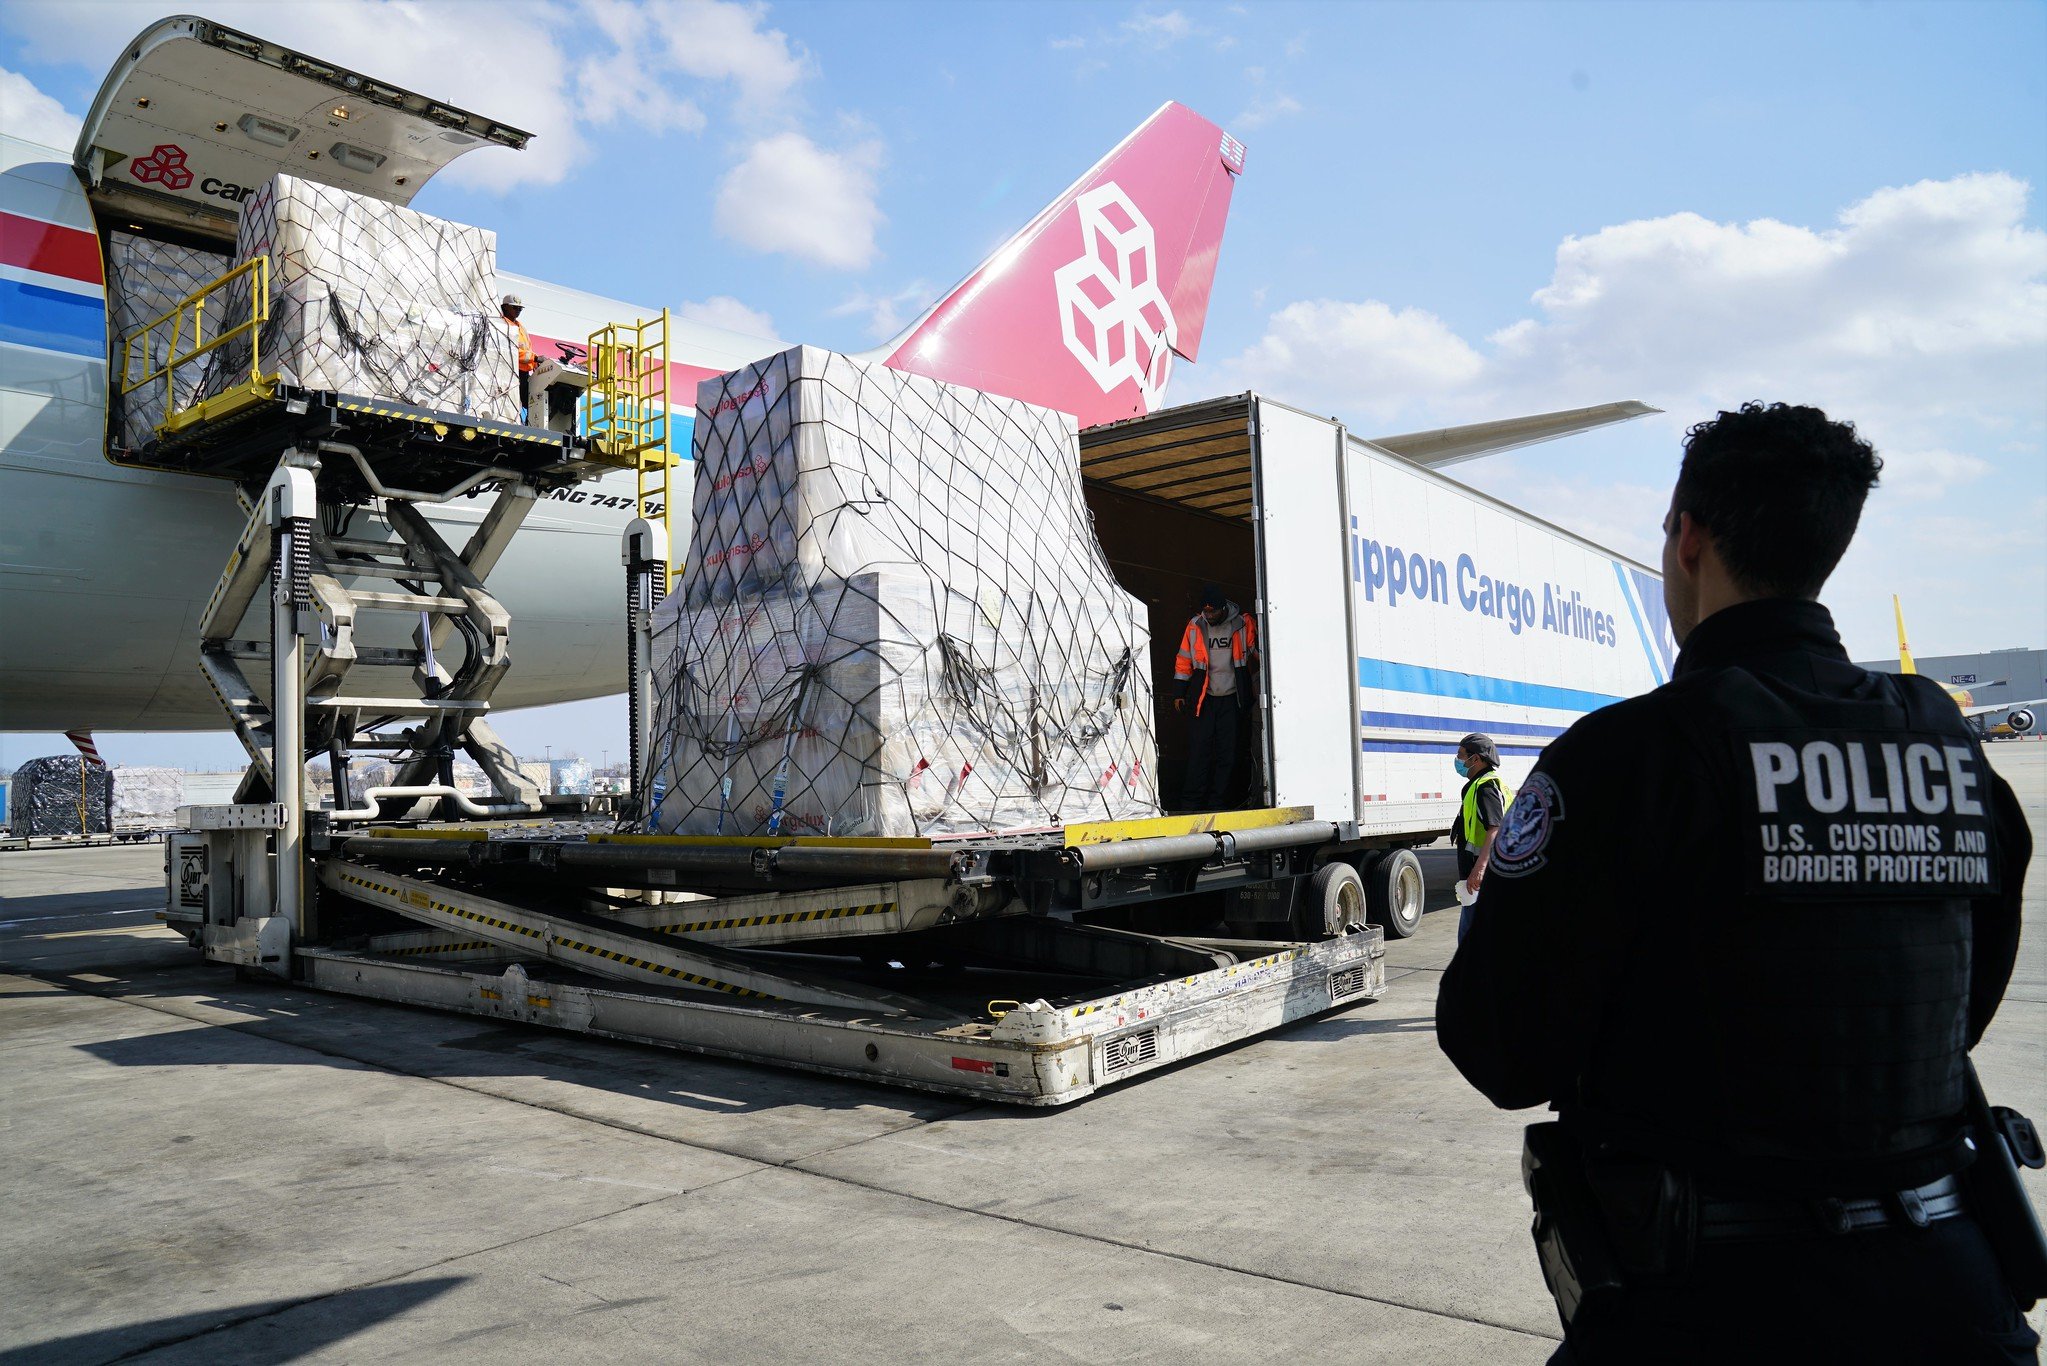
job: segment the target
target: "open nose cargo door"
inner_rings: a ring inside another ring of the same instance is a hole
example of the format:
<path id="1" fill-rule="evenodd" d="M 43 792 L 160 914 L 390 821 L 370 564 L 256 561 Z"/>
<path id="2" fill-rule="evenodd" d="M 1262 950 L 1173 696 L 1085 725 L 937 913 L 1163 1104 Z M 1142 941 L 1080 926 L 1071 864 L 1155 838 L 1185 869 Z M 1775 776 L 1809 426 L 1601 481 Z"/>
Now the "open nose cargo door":
<path id="1" fill-rule="evenodd" d="M 487 144 L 522 149 L 532 134 L 201 18 L 180 15 L 154 24 L 128 45 L 108 74 L 81 131 L 74 157 L 100 209 L 168 227 L 231 239 L 242 200 L 280 172 L 405 206 L 435 173 L 464 153 Z"/>

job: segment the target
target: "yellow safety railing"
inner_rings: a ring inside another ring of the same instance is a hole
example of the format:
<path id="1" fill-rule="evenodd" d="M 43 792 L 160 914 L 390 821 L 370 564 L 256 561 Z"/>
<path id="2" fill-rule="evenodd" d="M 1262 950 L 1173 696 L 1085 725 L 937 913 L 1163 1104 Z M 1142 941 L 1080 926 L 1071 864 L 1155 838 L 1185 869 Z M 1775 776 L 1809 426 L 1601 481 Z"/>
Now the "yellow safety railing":
<path id="1" fill-rule="evenodd" d="M 257 255 L 186 297 L 172 308 L 124 338 L 121 393 L 124 397 L 160 380 L 164 390 L 163 418 L 153 428 L 160 437 L 222 415 L 274 395 L 276 373 L 264 374 L 260 364 L 260 328 L 269 320 L 270 262 L 267 255 Z M 180 407 L 172 380 L 173 371 L 246 335 L 249 339 L 249 377 L 206 399 Z M 229 319 L 231 325 L 209 337 L 206 331 L 208 301 L 241 279 L 248 282 L 248 315 Z M 149 368 L 157 351 L 152 339 L 163 339 L 161 362 L 137 375 L 138 350 L 142 364 Z"/>
<path id="2" fill-rule="evenodd" d="M 589 336 L 588 359 L 592 380 L 586 395 L 584 428 L 592 460 L 636 472 L 636 516 L 650 520 L 660 517 L 668 536 L 671 574 L 682 553 L 676 537 L 676 490 L 671 474 L 680 460 L 673 448 L 672 400 L 669 363 L 670 313 L 665 308 L 657 318 L 607 325 Z"/>

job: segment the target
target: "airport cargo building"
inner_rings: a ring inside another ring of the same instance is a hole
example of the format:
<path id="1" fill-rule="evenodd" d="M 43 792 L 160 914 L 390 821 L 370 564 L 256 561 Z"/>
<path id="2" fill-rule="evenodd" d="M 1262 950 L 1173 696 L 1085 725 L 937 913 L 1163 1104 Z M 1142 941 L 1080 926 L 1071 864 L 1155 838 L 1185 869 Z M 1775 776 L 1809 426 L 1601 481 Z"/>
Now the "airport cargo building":
<path id="1" fill-rule="evenodd" d="M 2047 696 L 2047 649 L 2015 648 L 1950 656 L 1914 655 L 1919 672 L 1936 680 L 1969 689 L 1976 705 L 2012 703 Z M 1898 658 L 1860 662 L 1860 668 L 1895 674 L 1900 671 Z"/>

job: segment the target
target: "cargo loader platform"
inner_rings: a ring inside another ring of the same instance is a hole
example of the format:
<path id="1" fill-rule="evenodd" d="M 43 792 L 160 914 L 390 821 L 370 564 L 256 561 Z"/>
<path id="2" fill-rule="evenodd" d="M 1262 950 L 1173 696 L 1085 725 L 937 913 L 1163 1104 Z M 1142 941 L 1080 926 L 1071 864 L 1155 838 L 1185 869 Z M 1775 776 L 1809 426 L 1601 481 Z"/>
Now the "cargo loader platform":
<path id="1" fill-rule="evenodd" d="M 1143 985 L 989 1002 L 975 1018 L 709 997 L 529 965 L 512 954 L 446 965 L 412 957 L 316 948 L 297 950 L 301 980 L 318 989 L 938 1092 L 1026 1105 L 1051 1107 L 1336 1008 L 1374 1000 L 1384 991 L 1384 936 L 1375 929 L 1319 944 L 1289 945 L 1203 972 Z M 1004 985 L 1014 991 L 1021 980 L 1045 990 L 1059 979 L 1019 977 Z"/>
<path id="2" fill-rule="evenodd" d="M 340 992 L 1011 1103 L 1051 1106 L 1335 1008 L 1376 1000 L 1384 988 L 1384 933 L 1359 922 L 1321 929 L 1263 921 L 1281 937 L 1253 937 L 1272 906 L 1294 907 L 1313 853 L 1334 831 L 1305 812 L 1285 809 L 936 841 L 620 836 L 601 830 L 516 822 L 429 823 L 315 831 L 306 852 L 318 888 L 315 936 L 288 935 L 276 917 L 238 917 L 233 834 L 185 835 L 167 858 L 184 896 L 166 918 L 213 957 Z"/>
<path id="3" fill-rule="evenodd" d="M 592 386 L 578 434 L 279 384 L 254 362 L 246 384 L 167 413 L 140 457 L 154 465 L 235 479 L 249 516 L 199 624 L 201 664 L 250 760 L 233 805 L 193 808 L 166 845 L 167 921 L 213 961 L 323 989 L 1006 1102 L 1052 1106 L 1384 991 L 1384 932 L 1368 924 L 1365 884 L 1335 851 L 1356 832 L 1301 806 L 915 838 L 634 834 L 641 805 L 661 803 L 651 761 L 653 617 L 671 582 L 672 450 L 665 317 L 593 336 Z M 486 582 L 540 496 L 611 470 L 634 471 L 637 515 L 625 533 L 631 774 L 619 827 L 592 825 L 581 801 L 544 795 L 489 724 L 490 697 L 511 666 L 512 614 Z M 463 544 L 451 543 L 421 509 L 474 495 L 484 514 Z M 310 802 L 306 765 L 327 761 L 333 805 Z M 457 783 L 456 755 L 474 760 L 489 790 Z M 134 385 L 155 384 L 175 368 L 176 351 Z"/>
<path id="4" fill-rule="evenodd" d="M 340 442 L 373 453 L 377 482 L 394 487 L 430 489 L 438 494 L 480 472 L 509 472 L 545 488 L 573 484 L 591 475 L 576 465 L 584 444 L 568 432 L 399 403 L 388 399 L 272 384 L 236 391 L 236 402 L 165 432 L 140 450 L 116 454 L 122 464 L 234 479 L 243 485 L 263 483 L 277 466 L 280 448 Z M 377 491 L 359 478 L 363 497 Z"/>

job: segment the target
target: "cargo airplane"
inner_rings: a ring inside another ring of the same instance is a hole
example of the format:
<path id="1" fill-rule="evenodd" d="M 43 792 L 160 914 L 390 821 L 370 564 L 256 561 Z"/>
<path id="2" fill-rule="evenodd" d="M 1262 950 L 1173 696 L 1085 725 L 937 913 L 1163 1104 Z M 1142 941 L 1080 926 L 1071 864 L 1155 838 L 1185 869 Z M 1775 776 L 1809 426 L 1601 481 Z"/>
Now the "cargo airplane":
<path id="1" fill-rule="evenodd" d="M 232 486 L 215 479 L 148 467 L 146 450 L 128 450 L 109 428 L 109 380 L 119 378 L 122 343 L 110 309 L 107 236 L 119 231 L 213 252 L 230 268 L 241 200 L 279 171 L 403 205 L 454 158 L 481 146 L 523 147 L 530 134 L 208 20 L 183 15 L 157 22 L 120 50 L 72 150 L 45 148 L 0 135 L 0 731 L 224 730 L 224 717 L 200 670 L 195 627 L 244 520 Z M 1176 360 L 1195 359 L 1243 146 L 1190 109 L 1166 103 L 901 334 L 863 359 L 1065 410 L 1086 427 L 1160 406 Z M 493 705 L 515 707 L 612 695 L 625 688 L 619 538 L 634 505 L 631 474 L 585 484 L 536 508 L 491 578 L 491 588 L 513 613 L 515 663 Z M 1426 464 L 1443 464 L 1626 419 L 1650 410 L 1623 403 L 1379 439 L 1377 444 Z M 659 310 L 505 272 L 500 286 L 521 296 L 538 351 L 571 355 L 598 326 L 653 316 Z M 779 351 L 786 343 L 678 320 L 671 335 L 671 392 L 686 404 L 698 381 Z M 444 536 L 460 545 L 484 510 L 460 501 L 431 511 Z"/>
<path id="2" fill-rule="evenodd" d="M 1978 705 L 1971 690 L 1942 680 L 1934 681 L 1956 704 L 1965 719 L 1985 738 L 2017 737 L 2028 734 L 2037 727 L 2039 711 L 2047 708 L 2047 699 L 2033 699 L 2017 702 Z M 1916 663 L 1907 642 L 1900 600 L 1895 594 L 1893 599 L 1900 655 L 1900 673 L 1918 674 Z M 1998 680 L 1981 686 L 2000 686 L 2008 680 Z"/>

